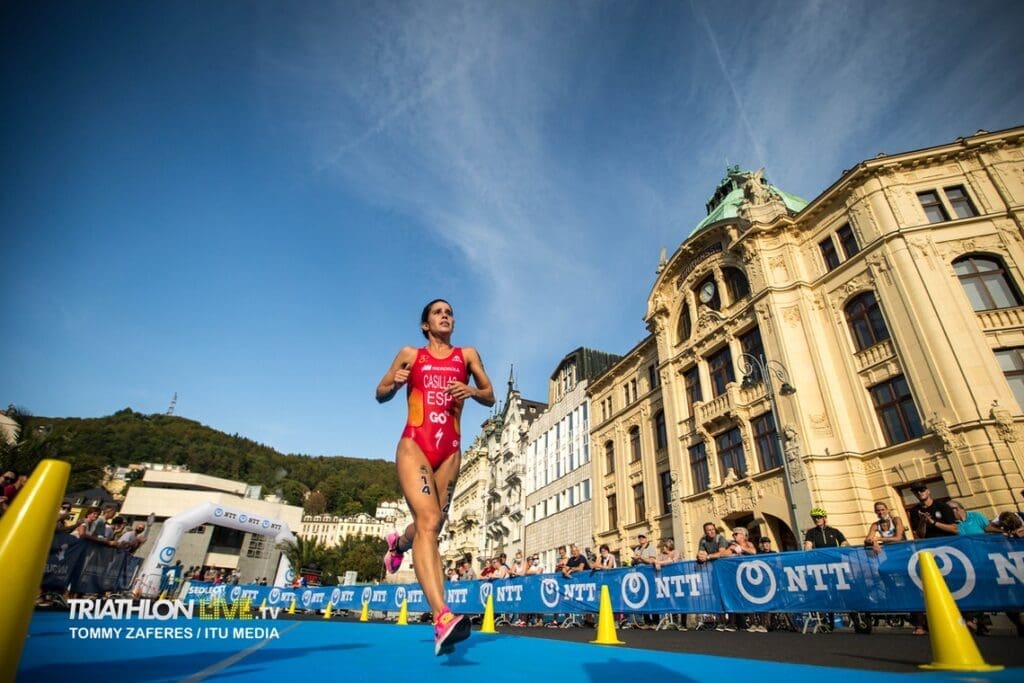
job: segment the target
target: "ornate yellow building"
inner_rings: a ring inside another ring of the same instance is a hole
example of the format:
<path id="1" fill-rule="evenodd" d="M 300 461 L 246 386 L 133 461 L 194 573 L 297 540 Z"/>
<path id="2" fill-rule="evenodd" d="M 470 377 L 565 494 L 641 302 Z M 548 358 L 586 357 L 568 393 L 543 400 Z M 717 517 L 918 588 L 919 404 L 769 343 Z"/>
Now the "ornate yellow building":
<path id="1" fill-rule="evenodd" d="M 936 498 L 953 497 L 986 514 L 1017 507 L 1024 477 L 1024 448 L 1020 428 L 1024 398 L 1024 231 L 1024 127 L 993 133 L 982 131 L 947 145 L 871 159 L 859 164 L 808 203 L 766 183 L 762 173 L 731 168 L 708 203 L 708 216 L 659 268 L 645 316 L 650 335 L 591 385 L 595 540 L 627 555 L 639 530 L 674 539 L 684 556 L 693 557 L 704 521 L 726 528 L 741 525 L 792 548 L 810 525 L 810 506 L 826 507 L 830 522 L 859 544 L 873 518 L 872 502 L 885 499 L 902 516 L 915 500 L 906 485 L 919 478 L 930 482 Z"/>

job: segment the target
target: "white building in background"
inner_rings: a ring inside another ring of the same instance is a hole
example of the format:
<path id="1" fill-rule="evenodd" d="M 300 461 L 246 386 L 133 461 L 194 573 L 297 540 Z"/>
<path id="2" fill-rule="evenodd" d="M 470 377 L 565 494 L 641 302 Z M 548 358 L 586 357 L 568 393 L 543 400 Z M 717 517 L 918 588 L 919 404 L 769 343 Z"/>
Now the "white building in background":
<path id="1" fill-rule="evenodd" d="M 525 475 L 526 438 L 530 425 L 546 408 L 545 404 L 522 398 L 510 373 L 506 397 L 501 407 L 482 424 L 482 432 L 465 452 L 447 523 L 441 539 L 442 558 L 449 565 L 467 555 L 473 556 L 475 570 L 479 571 L 483 560 L 505 553 L 510 563 L 517 550 L 523 550 L 524 506 L 522 481 Z"/>
<path id="2" fill-rule="evenodd" d="M 439 537 L 439 551 L 445 566 L 454 566 L 458 561 L 467 556 L 473 558 L 474 568 L 480 569 L 477 559 L 486 543 L 484 522 L 490 469 L 485 437 L 480 433 L 463 453 L 459 477 L 453 496 L 446 523 Z"/>
<path id="3" fill-rule="evenodd" d="M 553 569 L 559 546 L 577 543 L 582 549 L 593 548 L 593 529 L 591 507 L 593 493 L 590 467 L 589 418 L 589 401 L 585 392 L 589 381 L 609 368 L 620 357 L 581 347 L 564 356 L 549 379 L 549 405 L 530 425 L 526 435 L 523 488 L 525 496 L 525 555 L 539 555 L 545 570 Z"/>
<path id="4" fill-rule="evenodd" d="M 373 516 L 364 513 L 348 516 L 338 516 L 329 514 L 311 515 L 303 515 L 301 529 L 297 534 L 305 538 L 314 538 L 328 547 L 340 545 L 346 539 L 361 536 L 381 538 L 394 531 L 402 532 L 411 521 L 411 515 L 405 501 L 382 501 Z"/>
<path id="5" fill-rule="evenodd" d="M 389 533 L 396 531 L 401 532 L 413 521 L 405 500 L 401 501 L 382 501 L 378 506 L 374 516 L 364 513 L 344 517 L 327 514 L 302 516 L 301 530 L 296 534 L 307 539 L 315 539 L 329 548 L 340 545 L 347 539 L 362 536 L 384 539 Z M 406 553 L 400 570 L 394 575 L 388 577 L 388 581 L 403 582 L 414 580 L 412 570 L 413 555 L 411 550 Z"/>
<path id="6" fill-rule="evenodd" d="M 168 518 L 208 502 L 225 506 L 261 517 L 285 522 L 295 534 L 302 528 L 302 507 L 260 500 L 258 487 L 252 487 L 242 482 L 190 472 L 180 469 L 147 469 L 143 477 L 143 486 L 129 487 L 121 508 L 121 514 L 132 519 L 146 519 L 151 513 L 156 521 L 147 534 L 147 540 L 137 553 L 140 557 L 148 554 L 159 535 L 162 525 Z M 265 577 L 272 581 L 276 573 L 280 555 L 271 538 L 205 523 L 182 536 L 176 557 L 185 565 L 222 569 L 237 569 L 244 582 Z"/>

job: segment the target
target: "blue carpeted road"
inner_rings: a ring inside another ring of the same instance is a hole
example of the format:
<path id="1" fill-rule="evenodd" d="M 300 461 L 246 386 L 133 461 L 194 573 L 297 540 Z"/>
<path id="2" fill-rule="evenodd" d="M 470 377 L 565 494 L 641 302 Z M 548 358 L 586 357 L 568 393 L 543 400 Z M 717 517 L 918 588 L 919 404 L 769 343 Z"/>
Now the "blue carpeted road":
<path id="1" fill-rule="evenodd" d="M 900 674 L 849 670 L 585 644 L 508 635 L 482 635 L 476 632 L 451 656 L 435 658 L 430 626 L 332 621 L 276 621 L 177 620 L 71 621 L 66 612 L 35 613 L 16 679 L 28 683 L 87 681 L 95 683 L 156 683 L 214 681 L 296 683 L 310 679 L 345 682 L 407 680 L 476 683 L 516 683 L 544 681 L 602 682 L 643 681 L 692 681 L 696 683 L 740 677 L 757 683 L 844 680 L 851 675 L 866 683 L 963 681 L 975 683 L 1021 681 L 1024 671 L 1019 668 L 990 673 L 959 674 L 931 672 Z M 238 628 L 276 629 L 276 638 L 268 631 L 234 631 Z M 84 628 L 121 628 L 117 631 L 72 631 Z"/>

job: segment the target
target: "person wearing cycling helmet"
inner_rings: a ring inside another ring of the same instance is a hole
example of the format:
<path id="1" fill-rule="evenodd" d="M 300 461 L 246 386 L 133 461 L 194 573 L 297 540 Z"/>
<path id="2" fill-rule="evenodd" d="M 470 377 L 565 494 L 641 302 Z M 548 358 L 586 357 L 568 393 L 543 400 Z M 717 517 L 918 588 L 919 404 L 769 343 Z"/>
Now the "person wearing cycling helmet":
<path id="1" fill-rule="evenodd" d="M 848 546 L 849 544 L 843 533 L 837 529 L 827 524 L 827 513 L 822 507 L 815 507 L 810 511 L 810 515 L 814 521 L 815 526 L 806 532 L 804 540 L 804 549 L 808 550 L 820 548 Z"/>

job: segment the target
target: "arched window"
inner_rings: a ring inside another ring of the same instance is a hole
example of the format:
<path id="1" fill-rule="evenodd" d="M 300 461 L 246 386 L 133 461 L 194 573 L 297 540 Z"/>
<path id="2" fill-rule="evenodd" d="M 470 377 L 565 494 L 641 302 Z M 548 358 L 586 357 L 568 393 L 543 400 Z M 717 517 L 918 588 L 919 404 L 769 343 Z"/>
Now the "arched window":
<path id="1" fill-rule="evenodd" d="M 750 294 L 750 289 L 748 281 L 743 272 L 736 268 L 725 268 L 723 271 L 723 277 L 729 292 L 730 299 L 730 303 L 734 303 L 744 298 Z"/>
<path id="2" fill-rule="evenodd" d="M 890 338 L 890 336 L 877 301 L 873 292 L 865 292 L 853 298 L 845 308 L 846 317 L 858 351 L 861 351 Z"/>
<path id="3" fill-rule="evenodd" d="M 631 462 L 639 461 L 641 458 L 640 432 L 639 427 L 635 426 L 629 430 L 629 435 L 631 458 Z"/>
<path id="4" fill-rule="evenodd" d="M 970 255 L 958 259 L 953 262 L 954 268 L 974 310 L 979 311 L 1020 306 L 1022 304 L 1020 295 L 1004 268 L 1000 259 L 992 256 Z"/>
<path id="5" fill-rule="evenodd" d="M 684 301 L 680 314 L 678 328 L 679 341 L 684 342 L 689 338 L 692 332 L 692 321 L 690 313 L 689 303 Z"/>

